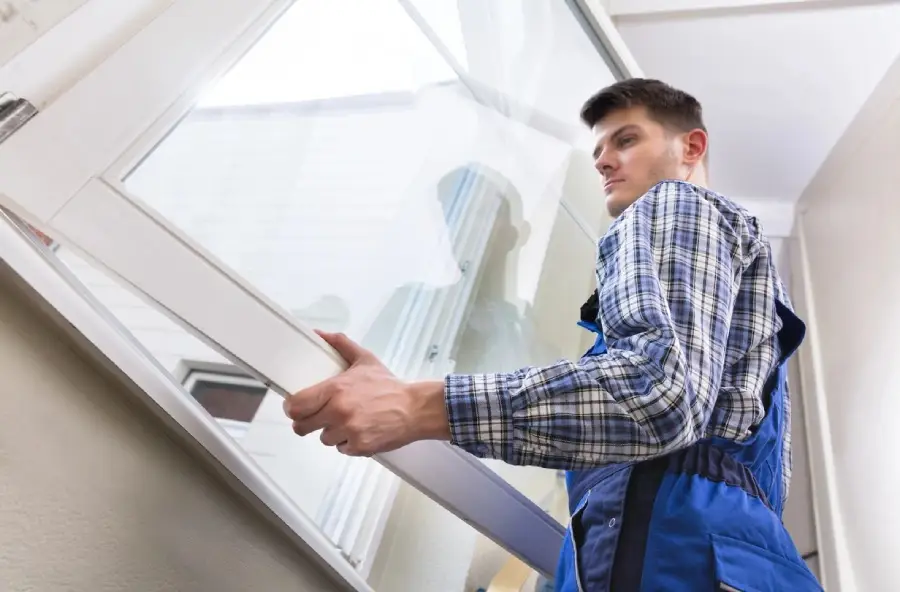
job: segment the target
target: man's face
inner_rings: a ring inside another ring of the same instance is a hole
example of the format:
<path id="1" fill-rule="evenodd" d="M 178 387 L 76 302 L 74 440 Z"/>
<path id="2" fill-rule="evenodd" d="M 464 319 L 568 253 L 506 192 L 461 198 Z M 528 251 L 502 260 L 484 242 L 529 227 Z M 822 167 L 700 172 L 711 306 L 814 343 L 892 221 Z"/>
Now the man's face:
<path id="1" fill-rule="evenodd" d="M 612 217 L 618 216 L 635 201 L 661 180 L 681 178 L 682 174 L 679 155 L 679 139 L 661 124 L 650 118 L 642 106 L 612 112 L 592 127 L 596 142 L 594 154 L 595 167 L 603 178 L 607 209 Z"/>

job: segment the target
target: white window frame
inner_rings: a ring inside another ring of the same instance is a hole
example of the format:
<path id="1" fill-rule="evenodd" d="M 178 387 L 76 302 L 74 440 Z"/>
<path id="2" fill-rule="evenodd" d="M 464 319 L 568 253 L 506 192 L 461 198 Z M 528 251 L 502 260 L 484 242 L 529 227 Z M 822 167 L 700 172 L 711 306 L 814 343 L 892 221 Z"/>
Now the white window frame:
<path id="1" fill-rule="evenodd" d="M 231 66 L 292 3 L 288 0 L 90 0 L 0 69 L 0 88 L 26 98 L 41 112 L 0 145 L 0 204 L 110 273 L 154 303 L 275 392 L 286 394 L 341 372 L 344 362 L 316 335 L 156 213 L 129 196 L 120 179 L 185 115 L 198 91 Z M 540 509 L 475 458 L 445 443 L 422 442 L 376 457 L 380 463 L 545 575 L 554 571 L 563 529 Z M 155 388 L 147 391 L 160 407 L 169 411 L 210 452 L 268 504 L 272 500 L 271 483 L 248 465 L 247 458 L 222 445 L 221 432 L 187 414 L 183 391 Z M 303 540 L 318 540 L 322 534 L 308 521 L 292 521 L 291 526 Z M 481 89 L 479 98 L 502 111 L 509 99 Z M 612 26 L 596 30 L 599 35 L 619 39 Z M 334 549 L 316 549 L 334 566 Z M 97 305 L 82 289 L 78 295 Z M 371 527 L 358 523 L 356 532 Z M 590 10 L 603 15 L 598 5 Z"/>

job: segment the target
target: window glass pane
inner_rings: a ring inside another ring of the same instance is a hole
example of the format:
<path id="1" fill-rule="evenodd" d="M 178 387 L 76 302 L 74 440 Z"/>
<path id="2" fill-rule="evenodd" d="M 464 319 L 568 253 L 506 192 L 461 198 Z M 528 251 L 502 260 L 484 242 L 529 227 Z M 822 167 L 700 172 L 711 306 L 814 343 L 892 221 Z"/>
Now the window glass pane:
<path id="1" fill-rule="evenodd" d="M 566 1 L 536 2 L 529 0 L 505 0 L 501 2 L 486 2 L 482 0 L 408 0 L 471 77 L 517 101 L 569 124 L 577 124 L 580 107 L 588 97 L 604 86 L 615 82 L 612 72 L 582 28 Z"/>
<path id="2" fill-rule="evenodd" d="M 205 107 L 231 105 L 287 103 L 386 93 L 414 91 L 424 84 L 437 83 L 455 78 L 454 72 L 428 44 L 397 2 L 350 0 L 330 0 L 326 2 L 305 2 L 287 11 L 244 58 L 216 85 L 201 97 L 199 104 Z"/>
<path id="3" fill-rule="evenodd" d="M 440 377 L 449 372 L 503 371 L 578 356 L 590 345 L 590 335 L 576 326 L 580 306 L 594 288 L 594 238 L 603 225 L 601 188 L 586 151 L 530 125 L 526 119 L 511 119 L 471 92 L 395 0 L 333 0 L 296 3 L 123 180 L 129 193 L 150 206 L 286 310 L 314 328 L 344 331 L 378 354 L 395 373 L 406 378 Z M 350 459 L 321 444 L 317 436 L 295 437 L 276 394 L 268 392 L 240 436 L 240 445 L 361 570 L 370 568 L 386 525 L 378 512 L 389 510 L 398 482 L 371 459 Z M 221 356 L 68 251 L 58 253 L 163 366 L 178 376 L 187 361 L 227 364 Z M 500 475 L 537 501 L 556 481 L 555 471 L 489 463 Z M 494 27 L 494 15 L 462 2 L 459 16 Z M 584 35 L 573 19 L 571 32 L 562 14 L 546 13 L 562 35 Z M 249 401 L 243 399 L 222 413 L 248 417 Z M 507 80 L 526 80 L 497 69 L 497 86 L 514 90 Z M 576 120 L 578 107 L 561 103 L 553 108 Z M 531 22 L 522 5 L 510 18 Z M 172 278 L 190 289 L 191 278 Z M 589 80 L 603 69 L 583 72 Z"/>

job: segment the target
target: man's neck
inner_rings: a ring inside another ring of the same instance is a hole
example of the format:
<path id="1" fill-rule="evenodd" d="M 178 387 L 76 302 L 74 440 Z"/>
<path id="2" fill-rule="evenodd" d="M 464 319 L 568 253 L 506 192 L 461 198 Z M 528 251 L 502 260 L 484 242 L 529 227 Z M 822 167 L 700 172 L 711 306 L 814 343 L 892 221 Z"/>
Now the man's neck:
<path id="1" fill-rule="evenodd" d="M 684 181 L 707 189 L 709 188 L 708 177 L 705 167 L 701 165 L 697 167 L 688 173 Z"/>

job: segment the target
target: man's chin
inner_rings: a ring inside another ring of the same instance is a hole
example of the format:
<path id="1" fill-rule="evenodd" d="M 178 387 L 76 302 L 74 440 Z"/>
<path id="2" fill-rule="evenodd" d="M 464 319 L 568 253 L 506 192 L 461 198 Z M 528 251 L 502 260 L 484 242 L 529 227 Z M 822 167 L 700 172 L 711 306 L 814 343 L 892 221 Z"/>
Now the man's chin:
<path id="1" fill-rule="evenodd" d="M 622 214 L 635 200 L 633 197 L 623 195 L 617 192 L 614 192 L 606 195 L 606 208 L 609 215 L 615 218 Z"/>

